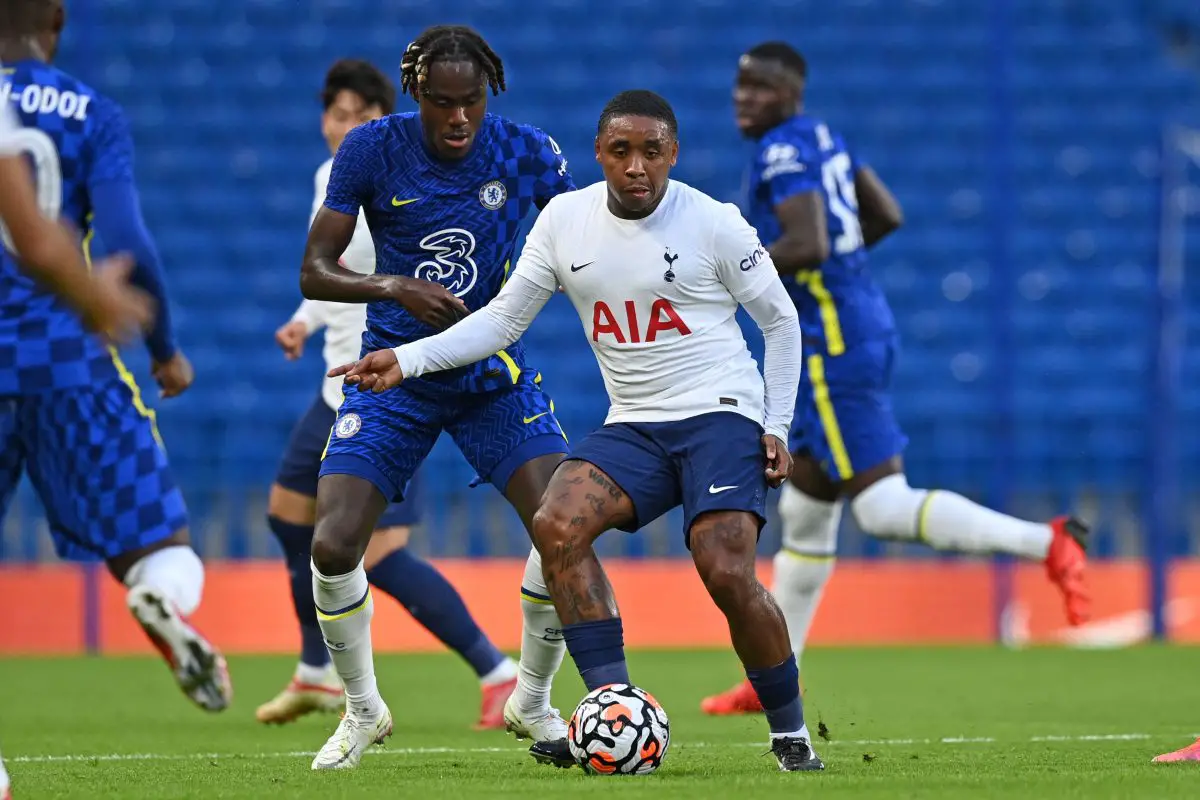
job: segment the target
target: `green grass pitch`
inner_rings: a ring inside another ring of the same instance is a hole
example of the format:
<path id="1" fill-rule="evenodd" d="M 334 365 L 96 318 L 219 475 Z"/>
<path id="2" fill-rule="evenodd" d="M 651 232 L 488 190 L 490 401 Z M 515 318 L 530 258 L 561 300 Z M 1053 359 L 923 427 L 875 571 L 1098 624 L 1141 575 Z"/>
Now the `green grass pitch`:
<path id="1" fill-rule="evenodd" d="M 352 772 L 312 773 L 309 760 L 336 724 L 336 717 L 309 717 L 287 727 L 267 728 L 253 721 L 254 706 L 277 691 L 290 674 L 290 659 L 237 657 L 231 661 L 236 697 L 230 711 L 212 717 L 190 706 L 171 682 L 163 664 L 149 659 L 0 659 L 0 746 L 11 772 L 15 800 L 86 798 L 536 798 L 557 796 L 665 798 L 731 797 L 754 798 L 966 798 L 1079 799 L 1200 797 L 1200 765 L 1151 766 L 1151 756 L 1189 743 L 1200 726 L 1200 650 L 1175 647 L 1147 647 L 1122 651 L 1086 652 L 1046 649 L 1012 652 L 996 649 L 821 649 L 805 656 L 809 724 L 820 715 L 831 731 L 831 741 L 817 743 L 828 770 L 814 774 L 779 774 L 767 751 L 762 717 L 707 718 L 697 710 L 702 695 L 728 686 L 739 675 L 736 660 L 727 652 L 635 652 L 630 657 L 634 679 L 658 697 L 670 715 L 673 739 L 663 768 L 654 776 L 630 778 L 591 777 L 536 765 L 517 742 L 499 732 L 472 732 L 478 694 L 473 676 L 451 656 L 381 656 L 378 661 L 381 688 L 397 720 L 394 737 Z M 567 713 L 584 692 L 568 659 L 555 691 L 555 702 Z"/>

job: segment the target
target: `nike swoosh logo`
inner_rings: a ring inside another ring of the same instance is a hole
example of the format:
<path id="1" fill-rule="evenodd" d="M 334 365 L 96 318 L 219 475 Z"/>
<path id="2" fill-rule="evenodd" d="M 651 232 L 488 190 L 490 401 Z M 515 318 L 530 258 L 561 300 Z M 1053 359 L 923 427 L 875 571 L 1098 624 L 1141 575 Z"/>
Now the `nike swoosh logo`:
<path id="1" fill-rule="evenodd" d="M 416 198 L 401 200 L 394 196 L 391 201 L 392 207 L 399 207 L 415 202 L 416 202 L 421 198 Z"/>
<path id="2" fill-rule="evenodd" d="M 538 419 L 544 416 L 550 412 L 543 412 L 539 414 L 531 417 L 524 417 L 523 420 L 524 424 L 529 424 Z"/>
<path id="3" fill-rule="evenodd" d="M 708 490 L 710 494 L 718 494 L 729 490 L 739 488 L 735 485 L 721 486 L 719 487 L 714 484 L 711 484 Z"/>
<path id="4" fill-rule="evenodd" d="M 576 272 L 594 263 L 594 261 L 590 261 L 583 264 L 577 266 L 573 264 L 569 267 L 571 272 Z"/>

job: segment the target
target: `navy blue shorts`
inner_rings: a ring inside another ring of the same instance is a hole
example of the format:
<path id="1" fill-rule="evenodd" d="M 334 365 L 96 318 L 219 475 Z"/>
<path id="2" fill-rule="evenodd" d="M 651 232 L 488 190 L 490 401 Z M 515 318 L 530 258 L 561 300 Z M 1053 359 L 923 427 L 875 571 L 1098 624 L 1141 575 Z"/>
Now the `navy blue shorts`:
<path id="1" fill-rule="evenodd" d="M 294 427 L 283 455 L 275 482 L 286 489 L 311 497 L 316 497 L 318 477 L 321 469 L 321 458 L 337 415 L 318 393 L 314 401 Z M 420 518 L 420 500 L 414 479 L 404 500 L 388 505 L 376 526 L 380 529 L 391 527 L 416 525 Z"/>
<path id="2" fill-rule="evenodd" d="M 897 421 L 891 401 L 890 385 L 898 344 L 894 338 L 856 344 L 840 355 L 832 356 L 819 351 L 808 354 L 801 377 L 789 445 L 792 452 L 806 453 L 816 459 L 829 477 L 839 482 L 887 461 L 903 452 L 908 440 Z"/>
<path id="3" fill-rule="evenodd" d="M 320 475 L 349 474 L 370 481 L 389 499 L 402 500 L 410 480 L 445 429 L 479 477 L 504 492 L 510 478 L 522 465 L 538 457 L 568 452 L 565 437 L 554 415 L 551 399 L 542 391 L 535 378 L 524 371 L 514 386 L 484 393 L 464 392 L 417 379 L 378 394 L 347 387 L 321 464 Z"/>
<path id="4" fill-rule="evenodd" d="M 188 525 L 185 502 L 170 470 L 154 423 L 153 412 L 144 407 L 127 384 L 116 379 L 100 385 L 37 395 L 0 397 L 0 517 L 5 512 L 24 469 L 27 473 L 45 509 L 56 551 L 61 558 L 82 561 L 107 560 L 163 541 Z"/>
<path id="5" fill-rule="evenodd" d="M 705 512 L 727 510 L 751 512 L 757 517 L 760 530 L 765 521 L 765 506 L 768 487 L 765 476 L 766 460 L 761 439 L 764 433 L 760 425 L 735 412 L 713 412 L 675 422 L 618 423 L 603 425 L 573 448 L 569 458 L 590 462 L 610 476 L 632 500 L 636 517 L 633 524 L 621 529 L 633 533 L 682 503 L 685 541 L 696 517 Z"/>

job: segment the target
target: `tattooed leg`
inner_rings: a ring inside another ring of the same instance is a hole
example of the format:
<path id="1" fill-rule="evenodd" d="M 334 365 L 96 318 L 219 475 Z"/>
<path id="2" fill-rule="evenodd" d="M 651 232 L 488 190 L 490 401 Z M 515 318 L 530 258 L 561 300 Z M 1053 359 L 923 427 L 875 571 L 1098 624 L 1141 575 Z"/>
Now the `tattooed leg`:
<path id="1" fill-rule="evenodd" d="M 747 668 L 767 667 L 783 662 L 791 651 L 784 618 L 774 599 L 756 577 L 755 564 L 758 525 L 752 514 L 739 511 L 718 511 L 700 514 L 693 523 L 689 534 L 693 560 L 708 592 L 727 620 L 733 645 L 740 659 Z"/>
<path id="2" fill-rule="evenodd" d="M 632 502 L 610 477 L 594 465 L 579 459 L 563 462 L 555 473 L 533 522 L 533 540 L 541 555 L 546 586 L 561 620 L 567 647 L 589 691 L 609 684 L 630 682 L 623 650 L 623 632 L 612 590 L 593 549 L 594 540 L 607 529 L 631 523 L 636 518 Z"/>
<path id="3" fill-rule="evenodd" d="M 693 560 L 710 595 L 726 617 L 734 647 L 761 702 L 770 728 L 774 748 L 791 746 L 790 742 L 801 739 L 807 756 L 810 752 L 810 738 L 804 720 L 796 658 L 791 648 L 784 618 L 774 599 L 756 578 L 755 565 L 758 524 L 752 514 L 739 511 L 715 511 L 698 515 L 689 532 Z"/>
<path id="4" fill-rule="evenodd" d="M 560 465 L 552 478 L 533 521 L 532 532 L 535 545 L 541 554 L 546 585 L 563 625 L 617 617 L 618 610 L 611 588 L 593 549 L 593 543 L 603 531 L 631 522 L 634 518 L 634 509 L 631 501 L 609 476 L 592 464 L 578 460 L 567 460 Z"/>

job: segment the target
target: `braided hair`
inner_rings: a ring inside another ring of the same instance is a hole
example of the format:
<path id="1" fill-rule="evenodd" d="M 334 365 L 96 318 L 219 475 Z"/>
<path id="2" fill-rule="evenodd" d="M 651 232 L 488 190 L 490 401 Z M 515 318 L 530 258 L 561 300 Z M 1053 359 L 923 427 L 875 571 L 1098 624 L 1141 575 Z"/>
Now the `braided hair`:
<path id="1" fill-rule="evenodd" d="M 406 48 L 400 65 L 401 91 L 419 101 L 432 64 L 439 62 L 472 61 L 478 66 L 493 94 L 497 95 L 506 89 L 503 62 L 479 33 L 470 27 L 457 25 L 429 27 Z"/>

